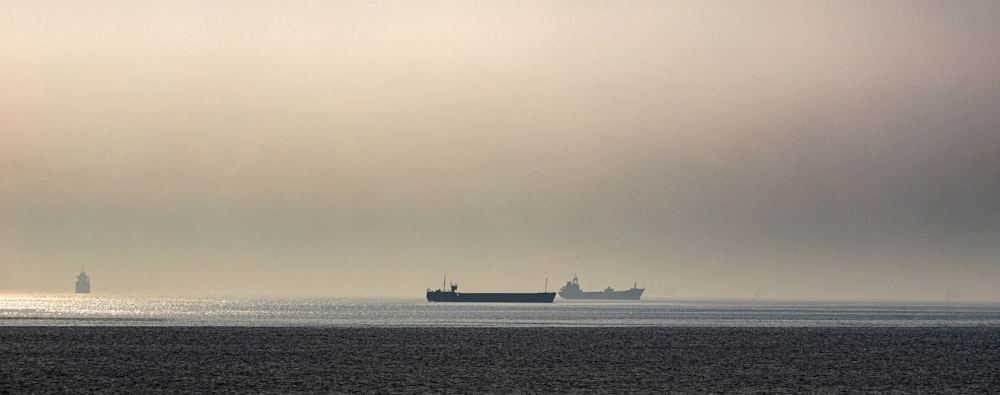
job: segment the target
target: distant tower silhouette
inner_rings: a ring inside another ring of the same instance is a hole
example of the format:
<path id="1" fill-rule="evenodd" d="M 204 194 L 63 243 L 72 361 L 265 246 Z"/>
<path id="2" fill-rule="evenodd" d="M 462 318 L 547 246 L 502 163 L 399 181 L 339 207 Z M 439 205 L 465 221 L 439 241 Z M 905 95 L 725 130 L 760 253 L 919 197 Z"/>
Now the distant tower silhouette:
<path id="1" fill-rule="evenodd" d="M 76 276 L 77 280 L 75 286 L 75 293 L 90 293 L 90 284 L 89 277 L 81 266 L 81 272 Z"/>

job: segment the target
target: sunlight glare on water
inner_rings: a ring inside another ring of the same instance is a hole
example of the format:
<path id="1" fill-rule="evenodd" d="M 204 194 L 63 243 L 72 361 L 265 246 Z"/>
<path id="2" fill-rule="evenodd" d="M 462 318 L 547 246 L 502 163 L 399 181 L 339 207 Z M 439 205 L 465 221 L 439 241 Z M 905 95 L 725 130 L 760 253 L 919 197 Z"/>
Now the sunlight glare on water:
<path id="1" fill-rule="evenodd" d="M 841 327 L 1000 326 L 1000 306 L 993 304 L 933 304 L 822 303 L 649 301 L 631 302 L 570 302 L 559 300 L 551 304 L 431 303 L 420 299 L 340 298 L 191 297 L 139 296 L 134 295 L 22 294 L 0 294 L 0 325 L 86 326 L 96 325 L 159 326 L 382 326 L 443 327 L 460 326 L 493 327 L 622 326 L 744 327 Z"/>

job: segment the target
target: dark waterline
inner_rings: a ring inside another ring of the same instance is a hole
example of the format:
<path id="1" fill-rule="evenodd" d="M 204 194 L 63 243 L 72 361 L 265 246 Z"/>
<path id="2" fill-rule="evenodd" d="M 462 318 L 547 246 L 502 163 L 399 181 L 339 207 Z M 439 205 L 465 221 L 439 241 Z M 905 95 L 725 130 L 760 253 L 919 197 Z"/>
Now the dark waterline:
<path id="1" fill-rule="evenodd" d="M 91 392 L 261 392 L 482 393 L 599 393 L 740 392 L 779 393 L 828 392 L 982 393 L 1000 391 L 1000 330 L 994 327 L 894 328 L 721 328 L 717 327 L 623 328 L 466 328 L 168 327 L 18 327 L 0 327 L 0 393 Z"/>

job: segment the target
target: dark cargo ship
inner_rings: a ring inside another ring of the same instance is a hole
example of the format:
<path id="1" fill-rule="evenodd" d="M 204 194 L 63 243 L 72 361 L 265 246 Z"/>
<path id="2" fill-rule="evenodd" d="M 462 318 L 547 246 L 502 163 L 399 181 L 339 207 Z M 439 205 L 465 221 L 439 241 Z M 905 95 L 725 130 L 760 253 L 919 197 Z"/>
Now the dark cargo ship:
<path id="1" fill-rule="evenodd" d="M 609 287 L 601 291 L 596 291 L 586 292 L 581 290 L 578 279 L 575 275 L 572 280 L 567 282 L 566 285 L 561 288 L 559 292 L 560 297 L 567 299 L 584 299 L 607 300 L 639 300 L 645 288 L 637 288 L 635 284 L 631 289 L 624 291 L 615 291 L 613 288 Z"/>
<path id="2" fill-rule="evenodd" d="M 447 291 L 442 283 L 442 289 L 434 290 L 427 289 L 426 295 L 428 302 L 485 302 L 490 303 L 494 302 L 501 303 L 553 303 L 556 293 L 552 292 L 524 293 L 465 293 L 457 291 L 458 285 L 452 283 Z"/>

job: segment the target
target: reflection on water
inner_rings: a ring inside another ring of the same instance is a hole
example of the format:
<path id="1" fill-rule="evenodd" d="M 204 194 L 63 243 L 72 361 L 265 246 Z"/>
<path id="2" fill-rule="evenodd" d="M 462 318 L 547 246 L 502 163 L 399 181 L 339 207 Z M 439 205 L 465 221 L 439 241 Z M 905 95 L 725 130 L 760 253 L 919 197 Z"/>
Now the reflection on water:
<path id="1" fill-rule="evenodd" d="M 995 304 L 873 303 L 693 302 L 660 301 L 623 302 L 571 302 L 559 300 L 552 304 L 466 304 L 430 303 L 420 299 L 255 298 L 133 296 L 125 295 L 31 294 L 0 294 L 0 326 L 44 325 L 181 326 L 560 326 L 674 326 L 697 327 L 847 327 L 1000 326 L 1000 305 Z"/>

